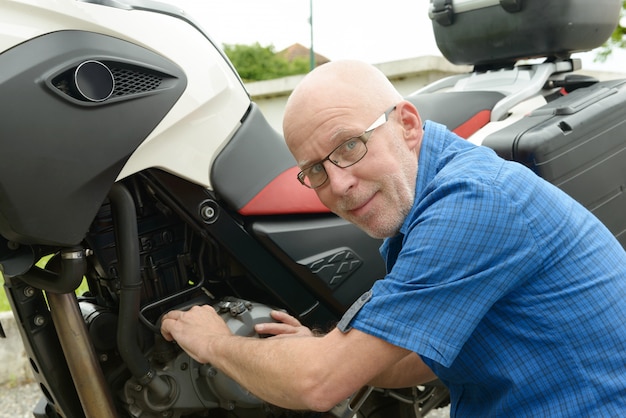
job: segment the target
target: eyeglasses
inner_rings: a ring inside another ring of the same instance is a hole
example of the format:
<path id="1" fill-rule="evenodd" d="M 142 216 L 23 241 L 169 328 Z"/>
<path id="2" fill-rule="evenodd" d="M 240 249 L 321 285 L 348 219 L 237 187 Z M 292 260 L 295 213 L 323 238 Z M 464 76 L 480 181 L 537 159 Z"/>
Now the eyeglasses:
<path id="1" fill-rule="evenodd" d="M 297 177 L 301 184 L 309 188 L 314 189 L 318 188 L 325 184 L 328 179 L 328 175 L 323 163 L 328 161 L 340 168 L 347 168 L 359 162 L 366 154 L 368 150 L 366 144 L 374 130 L 387 122 L 390 114 L 396 109 L 396 104 L 388 109 L 378 118 L 360 135 L 350 138 L 335 148 L 323 159 L 313 164 L 308 166 L 298 173 Z"/>

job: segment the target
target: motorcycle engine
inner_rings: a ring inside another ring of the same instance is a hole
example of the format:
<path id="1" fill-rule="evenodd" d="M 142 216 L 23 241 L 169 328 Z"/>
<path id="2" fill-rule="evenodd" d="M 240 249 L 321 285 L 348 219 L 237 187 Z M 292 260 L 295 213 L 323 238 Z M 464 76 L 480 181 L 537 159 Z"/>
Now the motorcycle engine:
<path id="1" fill-rule="evenodd" d="M 234 335 L 250 338 L 262 338 L 253 330 L 256 324 L 274 321 L 270 314 L 273 307 L 284 308 L 282 301 L 260 283 L 219 241 L 195 226 L 160 189 L 156 179 L 146 173 L 124 183 L 133 198 L 131 202 L 104 202 L 85 239 L 88 256 L 85 277 L 89 290 L 79 297 L 79 303 L 89 336 L 119 415 L 123 417 L 160 418 L 226 417 L 257 418 L 320 417 L 319 413 L 310 411 L 291 411 L 263 402 L 212 365 L 198 363 L 174 343 L 166 341 L 160 334 L 160 320 L 165 313 L 173 309 L 182 310 L 205 304 L 213 305 Z M 411 387 L 408 395 L 400 391 L 359 392 L 329 412 L 334 417 L 362 416 L 405 416 L 385 408 L 396 409 L 403 405 L 413 412 L 417 406 L 426 411 L 446 401 L 447 390 L 432 386 L 421 391 Z M 136 216 L 136 234 L 116 234 L 115 225 L 132 223 L 124 217 Z M 122 205 L 124 209 L 116 212 L 125 222 L 113 218 L 115 205 Z M 134 258 L 138 264 L 129 269 L 127 260 Z M 374 415 L 360 413 L 363 404 L 364 410 L 377 411 Z"/>
<path id="2" fill-rule="evenodd" d="M 141 305 L 136 317 L 126 313 L 123 322 L 119 317 L 124 291 L 119 258 L 125 254 L 113 232 L 112 212 L 108 204 L 103 205 L 96 220 L 92 225 L 87 241 L 93 251 L 86 276 L 90 290 L 80 298 L 79 304 L 105 377 L 121 415 L 146 418 L 181 417 L 212 417 L 231 416 L 246 417 L 285 416 L 276 408 L 263 402 L 220 371 L 209 364 L 199 364 L 174 343 L 166 341 L 160 334 L 160 316 L 173 309 L 185 310 L 197 305 L 211 304 L 235 335 L 253 338 L 260 338 L 253 329 L 255 324 L 273 321 L 270 306 L 278 306 L 270 299 L 264 298 L 237 263 L 212 239 L 198 235 L 175 212 L 167 207 L 146 188 L 136 181 L 131 189 L 140 205 L 136 211 L 141 266 Z M 139 362 L 147 361 L 155 378 L 165 383 L 166 390 L 159 390 L 158 397 L 149 385 L 134 377 L 129 366 L 119 353 L 128 352 L 128 348 L 119 345 L 127 345 L 136 350 Z M 119 330 L 129 324 L 137 329 L 136 336 L 129 338 Z"/>
<path id="3" fill-rule="evenodd" d="M 154 346 L 149 350 L 149 359 L 155 367 L 158 377 L 167 382 L 171 392 L 164 398 L 156 397 L 148 386 L 131 377 L 123 385 L 123 390 L 118 394 L 130 416 L 145 418 L 180 417 L 202 411 L 206 412 L 217 408 L 227 411 L 243 408 L 247 409 L 263 407 L 263 402 L 223 373 L 209 364 L 199 364 L 173 343 L 168 342 L 161 338 L 156 338 Z M 224 298 L 213 306 L 235 335 L 256 338 L 260 337 L 254 330 L 254 324 L 273 321 L 270 315 L 271 307 L 235 298 Z M 90 312 L 86 317 L 91 326 L 96 323 L 94 318 L 104 313 L 96 314 L 94 310 L 90 310 L 83 306 L 83 313 Z M 179 306 L 181 310 L 202 303 L 197 300 L 191 305 Z M 104 323 L 107 319 L 101 318 L 99 323 Z M 210 303 L 208 299 L 203 302 Z"/>

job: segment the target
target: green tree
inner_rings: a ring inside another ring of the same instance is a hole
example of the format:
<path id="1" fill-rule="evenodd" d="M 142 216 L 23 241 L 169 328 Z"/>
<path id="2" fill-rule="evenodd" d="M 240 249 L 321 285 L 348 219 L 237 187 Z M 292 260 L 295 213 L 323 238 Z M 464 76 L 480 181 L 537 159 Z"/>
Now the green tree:
<path id="1" fill-rule="evenodd" d="M 623 21 L 626 17 L 626 0 L 622 0 L 622 9 L 620 13 L 620 19 L 618 24 L 611 36 L 602 46 L 598 51 L 596 58 L 597 61 L 604 62 L 611 54 L 613 50 L 618 49 L 622 49 L 626 48 L 626 29 L 623 25 Z"/>
<path id="2" fill-rule="evenodd" d="M 273 46 L 261 46 L 258 42 L 252 45 L 234 44 L 225 44 L 223 47 L 226 54 L 241 77 L 245 81 L 254 81 L 278 78 L 291 75 L 308 73 L 309 65 L 308 59 L 299 58 L 289 61 L 285 58 L 275 53 Z"/>

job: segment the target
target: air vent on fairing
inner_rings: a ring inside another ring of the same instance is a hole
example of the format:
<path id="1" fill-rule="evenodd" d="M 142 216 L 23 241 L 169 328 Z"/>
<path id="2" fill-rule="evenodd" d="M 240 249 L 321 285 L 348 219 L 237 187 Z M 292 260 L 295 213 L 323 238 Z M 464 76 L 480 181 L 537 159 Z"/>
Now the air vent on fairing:
<path id="1" fill-rule="evenodd" d="M 103 102 L 152 92 L 164 88 L 173 77 L 157 71 L 125 63 L 106 61 L 88 60 L 66 70 L 52 78 L 51 85 L 66 97 L 84 102 Z"/>

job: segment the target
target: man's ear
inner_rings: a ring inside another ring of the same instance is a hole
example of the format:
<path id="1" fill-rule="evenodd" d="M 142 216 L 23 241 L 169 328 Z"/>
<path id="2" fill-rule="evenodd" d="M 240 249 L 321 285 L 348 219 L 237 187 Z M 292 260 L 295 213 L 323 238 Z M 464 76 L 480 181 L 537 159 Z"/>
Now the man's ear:
<path id="1" fill-rule="evenodd" d="M 400 122 L 403 129 L 403 138 L 407 143 L 408 147 L 411 149 L 418 147 L 421 142 L 423 131 L 422 122 L 418 111 L 412 103 L 408 101 L 401 101 L 396 108 L 400 117 Z"/>

